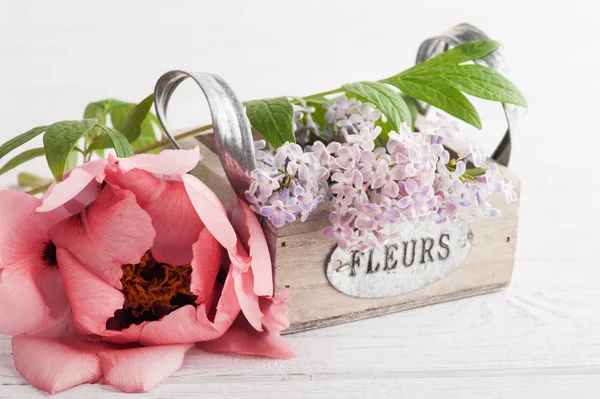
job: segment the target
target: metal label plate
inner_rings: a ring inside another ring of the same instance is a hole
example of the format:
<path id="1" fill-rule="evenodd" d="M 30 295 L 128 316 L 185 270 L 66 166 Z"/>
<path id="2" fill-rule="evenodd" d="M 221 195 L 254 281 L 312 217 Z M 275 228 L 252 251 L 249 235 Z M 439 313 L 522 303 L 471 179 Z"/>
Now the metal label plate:
<path id="1" fill-rule="evenodd" d="M 418 222 L 397 224 L 393 231 L 399 233 L 399 238 L 392 240 L 385 246 L 365 252 L 344 250 L 337 247 L 333 250 L 327 265 L 327 276 L 331 284 L 342 293 L 352 296 L 364 298 L 378 298 L 405 294 L 436 282 L 454 271 L 467 257 L 472 246 L 472 234 L 468 225 L 465 221 L 457 219 L 451 222 L 440 224 L 432 222 Z"/>

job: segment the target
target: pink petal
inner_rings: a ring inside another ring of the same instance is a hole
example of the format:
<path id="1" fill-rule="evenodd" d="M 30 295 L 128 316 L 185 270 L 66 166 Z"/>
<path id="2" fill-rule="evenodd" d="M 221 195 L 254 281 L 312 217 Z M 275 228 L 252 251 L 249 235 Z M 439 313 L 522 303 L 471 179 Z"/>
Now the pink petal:
<path id="1" fill-rule="evenodd" d="M 119 344 L 126 344 L 136 342 L 140 342 L 142 332 L 145 327 L 150 322 L 143 322 L 139 324 L 133 324 L 125 329 L 119 330 L 107 330 L 102 333 L 102 339 L 109 342 Z"/>
<path id="2" fill-rule="evenodd" d="M 206 302 L 213 292 L 215 283 L 221 264 L 222 252 L 222 248 L 209 231 L 205 228 L 201 232 L 197 242 L 193 246 L 192 274 L 191 278 L 190 291 L 197 296 L 196 304 L 200 304 Z"/>
<path id="3" fill-rule="evenodd" d="M 297 353 L 290 344 L 283 339 L 280 335 L 280 331 L 289 327 L 289 322 L 287 318 L 287 306 L 282 297 L 273 298 L 269 297 L 260 297 L 260 303 L 261 309 L 264 315 L 263 320 L 264 331 L 260 332 L 252 328 L 241 314 L 232 327 L 221 337 L 214 340 L 197 344 L 200 348 L 217 352 L 232 352 L 241 354 L 267 356 L 268 357 L 288 359 L 297 356 Z"/>
<path id="4" fill-rule="evenodd" d="M 236 353 L 238 354 L 260 356 L 283 359 L 288 359 L 296 357 L 297 353 L 290 344 L 277 334 L 273 334 L 267 331 L 263 332 L 259 332 L 245 328 L 232 327 L 221 337 L 214 340 L 196 344 L 199 348 L 214 352 Z"/>
<path id="5" fill-rule="evenodd" d="M 194 208 L 182 183 L 178 181 L 169 181 L 158 178 L 148 172 L 138 169 L 134 169 L 125 173 L 118 171 L 107 170 L 107 180 L 111 185 L 115 185 L 133 192 L 140 207 L 150 215 L 156 234 L 152 248 L 152 254 L 157 261 L 174 265 L 180 265 L 189 264 L 192 259 L 192 246 L 197 240 L 203 225 Z"/>
<path id="6" fill-rule="evenodd" d="M 395 180 L 400 180 L 403 178 L 404 174 L 404 166 L 402 165 L 395 165 L 390 171 L 390 176 Z"/>
<path id="7" fill-rule="evenodd" d="M 415 180 L 411 179 L 408 179 L 405 184 L 405 189 L 408 194 L 411 195 L 417 191 L 418 187 L 418 186 Z"/>
<path id="8" fill-rule="evenodd" d="M 57 257 L 65 291 L 70 301 L 74 324 L 81 333 L 100 334 L 106 330 L 106 321 L 113 316 L 115 311 L 122 308 L 124 301 L 124 297 L 122 293 L 103 281 L 79 262 L 67 251 L 61 248 L 57 248 Z"/>
<path id="9" fill-rule="evenodd" d="M 47 212 L 55 209 L 63 205 L 67 207 L 70 213 L 75 213 L 89 204 L 99 195 L 101 188 L 101 184 L 104 179 L 104 171 L 107 161 L 103 159 L 87 163 L 69 172 L 63 181 L 53 184 L 46 193 L 43 198 L 43 204 L 36 210 L 39 212 Z"/>
<path id="10" fill-rule="evenodd" d="M 54 215 L 36 215 L 35 210 L 41 203 L 38 198 L 18 191 L 8 190 L 0 190 L 0 221 L 1 225 L 0 234 L 0 269 L 6 268 L 13 263 L 19 262 L 25 257 L 29 258 L 33 257 L 40 259 L 40 255 L 48 240 L 47 229 L 58 220 Z"/>
<path id="11" fill-rule="evenodd" d="M 139 392 L 146 392 L 166 379 L 181 367 L 186 353 L 193 344 L 178 344 L 176 345 L 168 345 L 100 351 L 98 356 L 104 377 L 103 383 L 111 385 L 124 392 L 130 393 Z"/>
<path id="12" fill-rule="evenodd" d="M 4 190 L 0 192 L 0 218 L 2 225 L 0 229 L 0 315 L 0 333 L 12 335 L 26 333 L 33 333 L 50 327 L 65 315 L 69 307 L 60 281 L 59 272 L 55 265 L 46 265 L 43 259 L 43 252 L 50 240 L 47 234 L 47 228 L 56 221 L 56 214 L 35 214 L 35 208 L 41 204 L 39 199 L 21 192 Z"/>
<path id="13" fill-rule="evenodd" d="M 141 169 L 156 175 L 165 175 L 178 176 L 183 175 L 193 169 L 202 158 L 198 147 L 187 150 L 162 150 L 158 155 L 150 154 L 144 154 L 136 155 L 118 160 L 119 168 L 125 172 L 134 169 Z"/>
<path id="14" fill-rule="evenodd" d="M 193 176 L 185 174 L 182 178 L 186 190 L 195 210 L 204 224 L 221 245 L 230 251 L 236 247 L 237 239 L 235 232 L 228 219 L 224 206 L 212 191 L 203 183 Z"/>
<path id="15" fill-rule="evenodd" d="M 207 318 L 207 309 L 203 303 L 196 308 L 190 305 L 178 309 L 157 321 L 149 322 L 143 327 L 140 342 L 145 345 L 159 345 L 181 343 L 192 343 L 215 339 L 223 334 L 232 324 L 240 311 L 240 307 L 236 297 L 232 274 L 230 270 L 220 295 L 216 309 L 216 313 L 212 322 Z"/>
<path id="16" fill-rule="evenodd" d="M 384 189 L 384 193 L 387 195 L 391 198 L 395 198 L 398 196 L 399 192 L 399 187 L 398 185 L 395 181 L 391 180 L 385 184 Z"/>
<path id="17" fill-rule="evenodd" d="M 259 306 L 259 297 L 254 292 L 254 278 L 251 268 L 247 272 L 236 274 L 234 271 L 234 279 L 236 295 L 240 304 L 241 309 L 244 315 L 250 324 L 255 330 L 262 331 L 262 327 L 261 320 L 263 316 Z"/>
<path id="18" fill-rule="evenodd" d="M 21 336 L 17 336 L 12 339 L 13 357 L 17 371 L 34 387 L 52 394 L 57 393 L 78 385 L 86 383 L 97 383 L 103 374 L 96 353 L 101 344 L 97 342 L 89 342 L 81 339 L 69 341 L 64 339 L 42 338 L 36 338 Z"/>
<path id="19" fill-rule="evenodd" d="M 159 345 L 179 343 L 191 343 L 215 338 L 222 335 L 207 318 L 205 308 L 202 304 L 196 308 L 191 305 L 187 305 L 172 312 L 165 316 L 160 320 L 147 323 L 142 330 L 140 341 L 143 345 Z"/>
<path id="20" fill-rule="evenodd" d="M 131 192 L 107 185 L 102 191 L 98 199 L 87 208 L 52 227 L 49 232 L 50 237 L 56 245 L 69 251 L 79 262 L 105 282 L 121 290 L 122 264 L 138 264 L 142 256 L 152 245 L 155 234 L 150 217 L 137 203 L 135 196 Z"/>
<path id="21" fill-rule="evenodd" d="M 248 206 L 245 202 L 238 200 L 234 202 L 231 214 L 231 221 L 235 230 L 251 258 L 251 266 L 254 277 L 254 293 L 261 296 L 273 294 L 273 277 L 271 260 L 265 236 L 261 226 L 253 211 Z"/>
<path id="22" fill-rule="evenodd" d="M 0 334 L 15 335 L 27 333 L 32 333 L 49 328 L 60 320 L 69 311 L 69 305 L 60 282 L 60 278 L 55 276 L 60 273 L 57 268 L 45 267 L 40 260 L 39 265 L 30 263 L 27 259 L 2 271 L 0 286 Z M 42 274 L 36 274 L 35 269 L 45 269 L 49 269 Z M 49 281 L 59 285 L 50 290 L 48 286 Z M 45 287 L 49 290 L 45 294 L 42 290 Z M 42 277 L 48 278 L 47 282 L 43 281 Z"/>

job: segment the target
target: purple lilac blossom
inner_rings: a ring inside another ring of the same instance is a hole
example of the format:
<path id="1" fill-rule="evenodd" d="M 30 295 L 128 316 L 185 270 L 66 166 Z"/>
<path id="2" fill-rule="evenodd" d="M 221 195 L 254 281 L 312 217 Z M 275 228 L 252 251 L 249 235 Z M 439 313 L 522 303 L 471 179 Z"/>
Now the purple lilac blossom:
<path id="1" fill-rule="evenodd" d="M 329 214 L 330 225 L 323 233 L 334 238 L 342 249 L 363 251 L 382 246 L 394 236 L 390 229 L 394 224 L 419 220 L 431 220 L 442 223 L 454 219 L 461 207 L 475 207 L 472 213 L 476 215 L 498 216 L 499 212 L 485 199 L 494 193 L 503 193 L 508 203 L 517 200 L 514 181 L 505 182 L 496 164 L 491 163 L 482 175 L 469 176 L 468 164 L 478 168 L 484 165 L 485 158 L 482 152 L 470 141 L 454 160 L 442 145 L 456 138 L 458 125 L 454 119 L 438 114 L 436 119 L 423 122 L 418 132 L 414 132 L 404 123 L 398 132 L 389 132 L 385 148 L 376 146 L 375 141 L 381 133 L 381 127 L 375 126 L 382 115 L 374 106 L 341 96 L 326 105 L 325 126 L 318 126 L 311 117 L 316 108 L 294 106 L 297 143 L 286 143 L 273 153 L 265 151 L 265 142 L 256 142 L 257 169 L 252 172 L 253 181 L 245 196 L 253 209 L 279 227 L 298 218 L 304 222 L 322 201 L 331 200 L 335 210 Z M 320 140 L 309 145 L 311 133 Z"/>

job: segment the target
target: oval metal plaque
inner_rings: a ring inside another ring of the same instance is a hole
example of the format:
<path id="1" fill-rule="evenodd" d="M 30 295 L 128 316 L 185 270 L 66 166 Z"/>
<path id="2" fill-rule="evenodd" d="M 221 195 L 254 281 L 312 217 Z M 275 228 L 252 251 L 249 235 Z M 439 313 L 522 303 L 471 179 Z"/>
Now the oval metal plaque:
<path id="1" fill-rule="evenodd" d="M 383 247 L 364 252 L 343 250 L 337 247 L 332 252 L 327 267 L 327 276 L 331 284 L 344 294 L 365 298 L 376 298 L 400 295 L 423 287 L 438 281 L 452 272 L 466 259 L 472 246 L 472 234 L 468 225 L 464 220 L 456 219 L 455 221 L 441 224 L 426 222 L 403 223 L 396 226 L 394 231 L 399 233 L 399 238 L 393 240 Z"/>

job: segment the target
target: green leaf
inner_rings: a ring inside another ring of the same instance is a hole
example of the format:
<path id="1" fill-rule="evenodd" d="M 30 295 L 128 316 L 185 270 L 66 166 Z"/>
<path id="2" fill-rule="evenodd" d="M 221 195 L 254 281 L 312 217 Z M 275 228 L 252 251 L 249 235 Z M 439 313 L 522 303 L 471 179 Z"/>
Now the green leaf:
<path id="1" fill-rule="evenodd" d="M 413 77 L 411 74 L 411 79 L 426 79 L 435 80 L 437 84 L 444 85 L 449 85 L 463 92 L 473 96 L 489 100 L 518 105 L 526 107 L 527 103 L 523 95 L 516 86 L 501 74 L 491 68 L 480 65 L 463 65 L 459 66 L 448 66 L 423 72 Z"/>
<path id="2" fill-rule="evenodd" d="M 88 104 L 84 112 L 84 119 L 97 118 L 99 124 L 106 124 L 108 115 L 111 115 L 111 120 L 114 119 L 112 115 L 115 111 L 124 106 L 131 105 L 131 109 L 136 105 L 113 99 L 106 99 Z M 97 146 L 93 150 L 100 158 L 104 158 L 104 148 L 108 148 L 112 145 L 110 139 L 103 134 L 103 130 L 96 126 L 94 129 L 94 133 L 86 135 L 85 140 L 88 146 L 95 141 L 97 141 L 102 134 L 104 146 Z"/>
<path id="3" fill-rule="evenodd" d="M 419 110 L 417 102 L 415 99 L 403 93 L 401 93 L 401 95 L 408 107 L 410 112 L 412 123 L 411 127 L 414 131 L 416 120 L 419 114 Z"/>
<path id="4" fill-rule="evenodd" d="M 148 119 L 142 123 L 141 128 L 141 133 L 137 140 L 130 144 L 134 150 L 139 149 L 154 143 L 158 141 L 155 129 L 152 122 Z M 145 153 L 153 153 L 155 154 L 161 152 L 161 147 L 154 149 Z"/>
<path id="5" fill-rule="evenodd" d="M 57 181 L 61 181 L 64 175 L 66 162 L 68 157 L 80 138 L 95 126 L 97 119 L 93 118 L 80 121 L 63 121 L 55 123 L 47 127 L 43 139 L 47 162 L 53 175 Z"/>
<path id="6" fill-rule="evenodd" d="M 138 137 L 131 143 L 131 147 L 135 150 L 158 141 L 153 124 L 160 126 L 157 118 L 153 113 L 148 111 L 145 117 L 139 127 Z M 131 121 L 131 115 L 139 111 L 139 104 L 121 102 L 116 100 L 106 100 L 111 102 L 109 113 L 111 118 L 112 126 L 123 126 Z M 101 134 L 95 138 L 88 149 L 98 152 L 104 149 L 113 147 L 113 142 L 107 135 Z M 160 152 L 160 148 L 150 151 L 152 153 Z M 146 98 L 141 104 L 149 100 Z M 119 128 L 116 129 L 121 132 Z"/>
<path id="7" fill-rule="evenodd" d="M 475 41 L 470 41 L 462 44 L 433 58 L 418 64 L 402 73 L 403 74 L 411 74 L 423 70 L 429 70 L 437 66 L 451 64 L 455 65 L 474 60 L 482 59 L 494 51 L 501 47 L 501 43 L 491 40 L 477 40 Z"/>
<path id="8" fill-rule="evenodd" d="M 127 138 L 130 143 L 133 143 L 140 136 L 142 123 L 146 118 L 154 101 L 154 95 L 151 94 L 134 107 L 127 114 L 118 124 L 113 121 L 113 126 Z"/>
<path id="9" fill-rule="evenodd" d="M 108 106 L 106 102 L 107 100 L 103 100 L 105 101 L 91 103 L 86 106 L 83 117 L 85 119 L 89 119 L 93 118 L 97 119 L 99 123 L 105 123 L 106 119 L 106 115 L 108 114 Z"/>
<path id="10" fill-rule="evenodd" d="M 468 168 L 470 169 L 466 169 L 465 174 L 471 177 L 474 177 L 485 174 L 487 170 L 488 169 L 482 168 Z"/>
<path id="11" fill-rule="evenodd" d="M 330 105 L 332 101 L 324 102 L 319 99 L 308 99 L 307 102 L 307 106 L 311 106 L 315 108 L 315 111 L 311 115 L 314 122 L 318 124 L 320 129 L 323 129 L 326 123 L 325 116 L 327 109 L 324 104 Z"/>
<path id="12" fill-rule="evenodd" d="M 106 124 L 106 116 L 112 113 L 116 109 L 124 105 L 131 104 L 119 100 L 113 99 L 106 99 L 91 103 L 87 105 L 84 111 L 84 119 L 89 119 L 94 118 L 98 119 L 98 123 L 102 124 Z"/>
<path id="13" fill-rule="evenodd" d="M 98 128 L 99 127 L 107 134 L 111 141 L 115 150 L 117 157 L 123 158 L 131 156 L 134 152 L 126 137 L 122 133 L 115 129 L 104 125 L 98 124 Z"/>
<path id="14" fill-rule="evenodd" d="M 256 100 L 245 102 L 246 112 L 251 124 L 273 147 L 278 148 L 286 142 L 290 142 L 295 143 L 293 124 L 294 111 L 291 102 L 285 97 Z"/>
<path id="15" fill-rule="evenodd" d="M 151 144 L 158 141 L 153 124 L 160 125 L 156 116 L 152 112 L 148 112 L 147 116 L 142 122 L 140 128 L 140 135 L 135 141 L 131 143 L 131 147 L 135 150 Z M 123 106 L 117 108 L 110 114 L 113 126 L 119 126 L 125 119 L 129 112 L 135 108 L 135 104 L 130 104 L 124 103 Z M 162 149 L 158 148 L 156 149 L 149 152 L 151 153 L 158 153 Z"/>
<path id="16" fill-rule="evenodd" d="M 16 156 L 7 162 L 0 170 L 0 175 L 5 173 L 10 170 L 11 170 L 25 162 L 45 154 L 44 148 L 35 148 L 26 151 Z"/>
<path id="17" fill-rule="evenodd" d="M 22 187 L 37 187 L 44 186 L 50 184 L 53 180 L 48 178 L 39 176 L 28 172 L 22 172 L 18 174 L 18 184 Z"/>
<path id="18" fill-rule="evenodd" d="M 301 97 L 292 96 L 289 98 L 293 101 L 295 101 L 302 106 L 305 107 L 307 106 L 307 103 L 305 99 Z"/>
<path id="19" fill-rule="evenodd" d="M 313 104 L 322 104 L 320 105 L 326 104 L 330 104 L 334 102 L 335 101 L 335 97 L 334 99 L 329 99 L 325 97 L 312 97 L 306 100 L 306 101 L 308 105 Z"/>
<path id="20" fill-rule="evenodd" d="M 68 171 L 75 168 L 77 166 L 79 158 L 79 154 L 82 152 L 77 148 L 79 147 L 74 147 L 72 151 L 69 154 L 66 161 L 65 166 L 65 171 Z"/>
<path id="21" fill-rule="evenodd" d="M 424 101 L 480 129 L 481 129 L 481 120 L 475 108 L 465 96 L 458 90 L 449 86 L 441 86 L 433 80 L 419 78 L 403 77 L 387 83 L 392 84 L 411 97 Z"/>
<path id="22" fill-rule="evenodd" d="M 381 81 L 397 87 L 408 95 L 432 105 L 476 127 L 481 129 L 481 121 L 474 107 L 461 91 L 474 96 L 490 100 L 526 106 L 526 102 L 523 96 L 514 84 L 497 72 L 487 67 L 479 65 L 458 65 L 465 62 L 480 59 L 488 55 L 500 47 L 500 43 L 489 40 L 479 40 L 465 43 L 392 77 Z"/>
<path id="23" fill-rule="evenodd" d="M 29 141 L 45 131 L 49 126 L 40 126 L 32 129 L 22 134 L 17 136 L 3 144 L 0 148 L 0 159 L 2 158 L 11 151 Z"/>
<path id="24" fill-rule="evenodd" d="M 347 84 L 343 86 L 348 96 L 356 98 L 361 101 L 371 103 L 386 116 L 388 120 L 386 124 L 390 129 L 383 129 L 383 139 L 387 144 L 387 133 L 391 130 L 399 131 L 402 122 L 406 122 L 410 127 L 413 124 L 410 110 L 401 95 L 385 84 L 377 82 L 358 82 L 360 83 Z"/>

